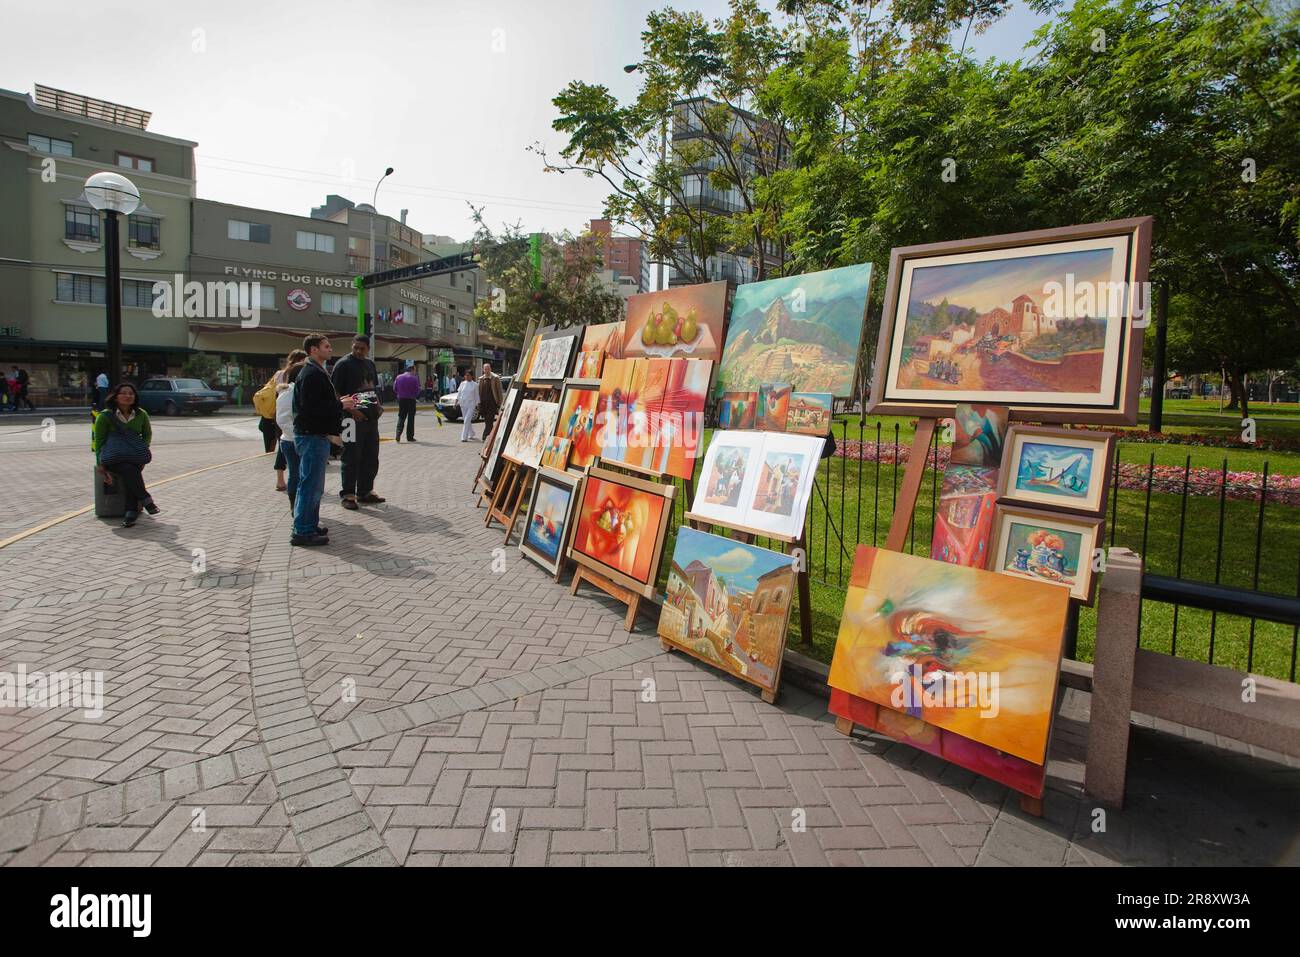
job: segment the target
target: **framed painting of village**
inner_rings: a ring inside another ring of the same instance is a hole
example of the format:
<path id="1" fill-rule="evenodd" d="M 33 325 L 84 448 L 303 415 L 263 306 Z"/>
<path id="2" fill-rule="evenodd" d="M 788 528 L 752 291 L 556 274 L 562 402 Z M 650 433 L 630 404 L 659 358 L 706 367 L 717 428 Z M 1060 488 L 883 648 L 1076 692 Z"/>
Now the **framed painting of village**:
<path id="1" fill-rule="evenodd" d="M 951 417 L 957 402 L 1010 405 L 1013 420 L 1136 424 L 1143 334 L 1149 309 L 1147 274 L 1153 219 L 1145 217 L 893 249 L 869 413 Z"/>

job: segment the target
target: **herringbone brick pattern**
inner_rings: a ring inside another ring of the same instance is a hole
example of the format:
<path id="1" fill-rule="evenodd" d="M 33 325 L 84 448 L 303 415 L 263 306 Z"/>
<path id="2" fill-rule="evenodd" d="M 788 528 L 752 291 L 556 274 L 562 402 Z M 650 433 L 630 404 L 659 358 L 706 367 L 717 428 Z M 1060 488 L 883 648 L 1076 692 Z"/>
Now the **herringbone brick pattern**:
<path id="1" fill-rule="evenodd" d="M 43 837 L 39 834 L 22 851 L 0 852 L 0 862 L 14 866 L 45 864 L 63 866 L 297 866 L 306 863 L 271 775 L 263 772 L 169 801 L 160 801 L 134 810 L 105 802 L 88 815 L 86 824 L 75 832 Z"/>
<path id="2" fill-rule="evenodd" d="M 410 864 L 903 864 L 973 864 L 1003 801 L 1004 790 L 949 766 L 913 769 L 920 756 L 884 742 L 850 742 L 823 719 L 824 703 L 788 688 L 781 710 L 765 705 L 750 690 L 727 681 L 678 656 L 661 655 L 647 661 L 366 743 L 340 753 L 353 784 L 398 860 Z"/>

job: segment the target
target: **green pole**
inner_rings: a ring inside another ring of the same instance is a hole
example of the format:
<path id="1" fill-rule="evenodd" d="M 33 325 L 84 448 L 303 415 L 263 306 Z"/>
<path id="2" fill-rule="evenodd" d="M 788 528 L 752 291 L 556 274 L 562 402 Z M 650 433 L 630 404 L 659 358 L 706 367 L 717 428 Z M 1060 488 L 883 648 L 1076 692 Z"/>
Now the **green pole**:
<path id="1" fill-rule="evenodd" d="M 357 335 L 362 335 L 366 334 L 365 325 L 366 299 L 365 287 L 363 285 L 363 277 L 357 275 L 352 282 L 357 291 Z"/>

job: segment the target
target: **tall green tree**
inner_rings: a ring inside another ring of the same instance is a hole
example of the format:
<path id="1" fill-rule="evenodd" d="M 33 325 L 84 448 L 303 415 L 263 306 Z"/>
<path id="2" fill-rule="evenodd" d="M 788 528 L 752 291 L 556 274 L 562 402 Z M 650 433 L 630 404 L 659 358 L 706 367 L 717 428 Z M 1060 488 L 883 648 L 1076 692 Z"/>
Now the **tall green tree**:
<path id="1" fill-rule="evenodd" d="M 564 326 L 594 324 L 617 321 L 623 316 L 626 301 L 601 283 L 600 274 L 604 267 L 597 245 L 564 232 L 557 237 L 541 233 L 540 273 L 535 272 L 529 234 L 523 233 L 517 225 L 508 225 L 495 233 L 484 221 L 480 210 L 473 212 L 477 228 L 473 243 L 479 263 L 491 288 L 489 296 L 476 305 L 476 317 L 495 333 L 513 341 L 522 341 L 528 324 Z"/>

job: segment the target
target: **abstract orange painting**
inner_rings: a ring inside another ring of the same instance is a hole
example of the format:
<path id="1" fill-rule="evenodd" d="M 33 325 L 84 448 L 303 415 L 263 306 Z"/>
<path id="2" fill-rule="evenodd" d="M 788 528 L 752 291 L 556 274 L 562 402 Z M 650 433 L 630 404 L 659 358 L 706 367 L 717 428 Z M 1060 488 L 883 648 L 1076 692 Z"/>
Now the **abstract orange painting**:
<path id="1" fill-rule="evenodd" d="M 569 441 L 569 463 L 581 469 L 592 464 L 601 451 L 598 442 L 599 437 L 596 420 L 599 407 L 599 380 L 568 379 L 565 384 L 561 399 L 559 415 L 557 419 L 555 436 Z"/>
<path id="2" fill-rule="evenodd" d="M 857 551 L 828 682 L 831 687 L 895 710 L 1036 764 L 1044 763 L 1058 676 L 1069 597 L 1066 589 L 861 545 Z M 1006 588 L 1006 580 L 1022 587 Z"/>
<path id="3" fill-rule="evenodd" d="M 653 589 L 673 488 L 642 481 L 597 468 L 590 472 L 586 481 L 572 548 L 575 555 L 589 560 L 582 563 L 596 568 L 621 584 Z"/>

